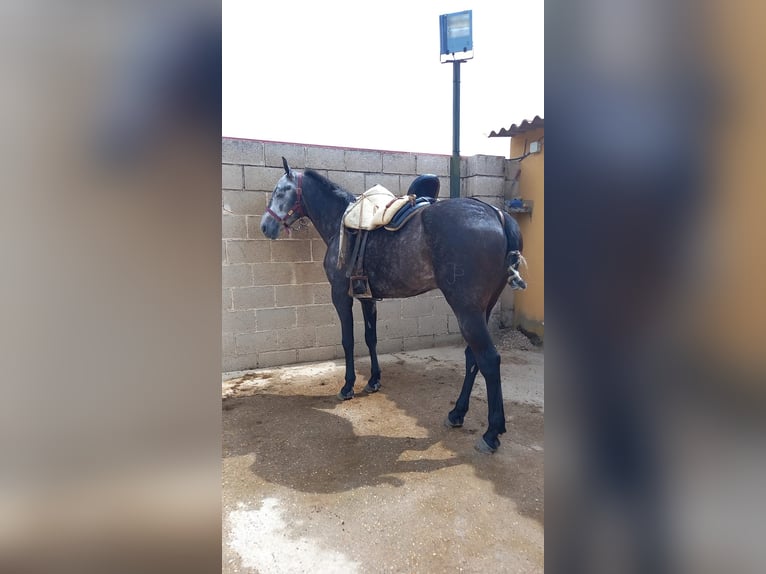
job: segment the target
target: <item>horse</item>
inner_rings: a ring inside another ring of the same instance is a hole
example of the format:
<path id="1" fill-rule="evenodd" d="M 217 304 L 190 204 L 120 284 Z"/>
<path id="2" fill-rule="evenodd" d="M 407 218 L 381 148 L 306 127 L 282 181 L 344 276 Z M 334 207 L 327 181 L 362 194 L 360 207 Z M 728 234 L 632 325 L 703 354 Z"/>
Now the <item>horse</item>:
<path id="1" fill-rule="evenodd" d="M 373 393 L 381 389 L 381 373 L 376 350 L 376 299 L 411 297 L 439 288 L 455 314 L 465 343 L 465 375 L 461 391 L 453 409 L 448 414 L 444 424 L 448 427 L 461 427 L 469 407 L 469 399 L 477 373 L 481 371 L 486 383 L 488 407 L 488 428 L 474 447 L 482 453 L 494 453 L 500 445 L 499 435 L 506 432 L 500 373 L 500 357 L 490 335 L 487 320 L 504 287 L 509 284 L 515 289 L 524 289 L 526 285 L 518 272 L 524 242 L 518 224 L 510 215 L 483 202 L 467 198 L 455 198 L 436 202 L 419 209 L 403 228 L 394 232 L 382 228 L 369 231 L 364 259 L 371 299 L 360 299 L 364 319 L 365 337 L 371 360 L 371 375 L 363 391 Z M 260 224 L 263 234 L 269 239 L 277 239 L 282 229 L 289 230 L 294 223 L 304 217 L 309 219 L 327 246 L 324 268 L 331 290 L 331 298 L 340 320 L 345 363 L 345 383 L 338 394 L 339 400 L 353 399 L 356 376 L 354 366 L 353 303 L 346 271 L 338 264 L 342 219 L 347 209 L 357 198 L 314 170 L 294 171 L 283 156 L 284 173 L 275 186 Z"/>

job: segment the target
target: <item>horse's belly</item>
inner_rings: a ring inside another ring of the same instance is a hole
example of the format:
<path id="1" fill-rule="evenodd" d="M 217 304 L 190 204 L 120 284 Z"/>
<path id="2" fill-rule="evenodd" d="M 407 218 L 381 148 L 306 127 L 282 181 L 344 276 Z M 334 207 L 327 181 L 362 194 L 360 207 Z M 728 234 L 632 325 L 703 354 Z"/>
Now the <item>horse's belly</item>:
<path id="1" fill-rule="evenodd" d="M 410 297 L 437 288 L 436 280 L 429 247 L 423 236 L 419 218 L 415 218 L 402 231 L 377 233 L 375 237 L 371 237 L 368 246 L 365 265 L 372 293 L 376 297 L 387 298 Z"/>

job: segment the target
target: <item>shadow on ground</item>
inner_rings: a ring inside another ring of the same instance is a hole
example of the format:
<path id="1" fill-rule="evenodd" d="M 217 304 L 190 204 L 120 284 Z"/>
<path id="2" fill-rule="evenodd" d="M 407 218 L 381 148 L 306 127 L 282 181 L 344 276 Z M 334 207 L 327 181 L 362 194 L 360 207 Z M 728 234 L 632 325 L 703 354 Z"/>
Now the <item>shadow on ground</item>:
<path id="1" fill-rule="evenodd" d="M 460 465 L 471 465 L 476 477 L 491 482 L 497 494 L 514 501 L 520 513 L 543 523 L 543 415 L 538 407 L 505 401 L 507 432 L 497 453 L 490 456 L 477 453 L 472 446 L 487 426 L 487 406 L 480 393 L 475 392 L 464 428 L 447 430 L 442 423 L 459 392 L 464 370 L 451 363 L 435 360 L 414 361 L 393 357 L 383 362 L 383 390 L 370 396 L 360 391 L 370 364 L 361 359 L 358 363 L 357 398 L 342 403 L 334 397 L 342 383 L 342 370 L 282 379 L 276 370 L 269 382 L 249 396 L 232 396 L 223 402 L 223 449 L 225 457 L 255 455 L 249 471 L 265 481 L 307 493 L 335 493 L 366 486 L 386 485 L 401 486 L 403 473 L 430 473 Z M 477 386 L 485 384 L 479 376 Z"/>

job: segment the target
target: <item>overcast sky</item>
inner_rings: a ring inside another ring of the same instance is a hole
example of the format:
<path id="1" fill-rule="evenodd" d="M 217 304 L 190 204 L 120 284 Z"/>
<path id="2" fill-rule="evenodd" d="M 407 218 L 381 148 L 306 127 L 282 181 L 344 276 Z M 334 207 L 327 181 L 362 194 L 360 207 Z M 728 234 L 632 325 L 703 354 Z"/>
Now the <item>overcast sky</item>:
<path id="1" fill-rule="evenodd" d="M 543 0 L 451 0 L 370 2 L 286 0 L 259 2 L 252 0 L 223 0 L 223 136 L 227 136 L 336 146 L 450 154 L 452 150 L 452 64 L 439 63 L 439 14 L 473 10 L 474 59 L 461 65 L 461 154 L 509 155 L 508 138 L 486 138 L 490 132 L 538 115 L 543 116 Z"/>

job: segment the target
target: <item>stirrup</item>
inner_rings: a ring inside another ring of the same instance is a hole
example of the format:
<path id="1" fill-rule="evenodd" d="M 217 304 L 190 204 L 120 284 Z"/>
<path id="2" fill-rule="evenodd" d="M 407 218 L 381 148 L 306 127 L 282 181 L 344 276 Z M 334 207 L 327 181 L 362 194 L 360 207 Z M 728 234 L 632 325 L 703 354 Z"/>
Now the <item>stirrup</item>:
<path id="1" fill-rule="evenodd" d="M 355 298 L 364 299 L 372 299 L 373 297 L 369 285 L 368 277 L 365 275 L 352 275 L 349 279 L 349 295 Z"/>

